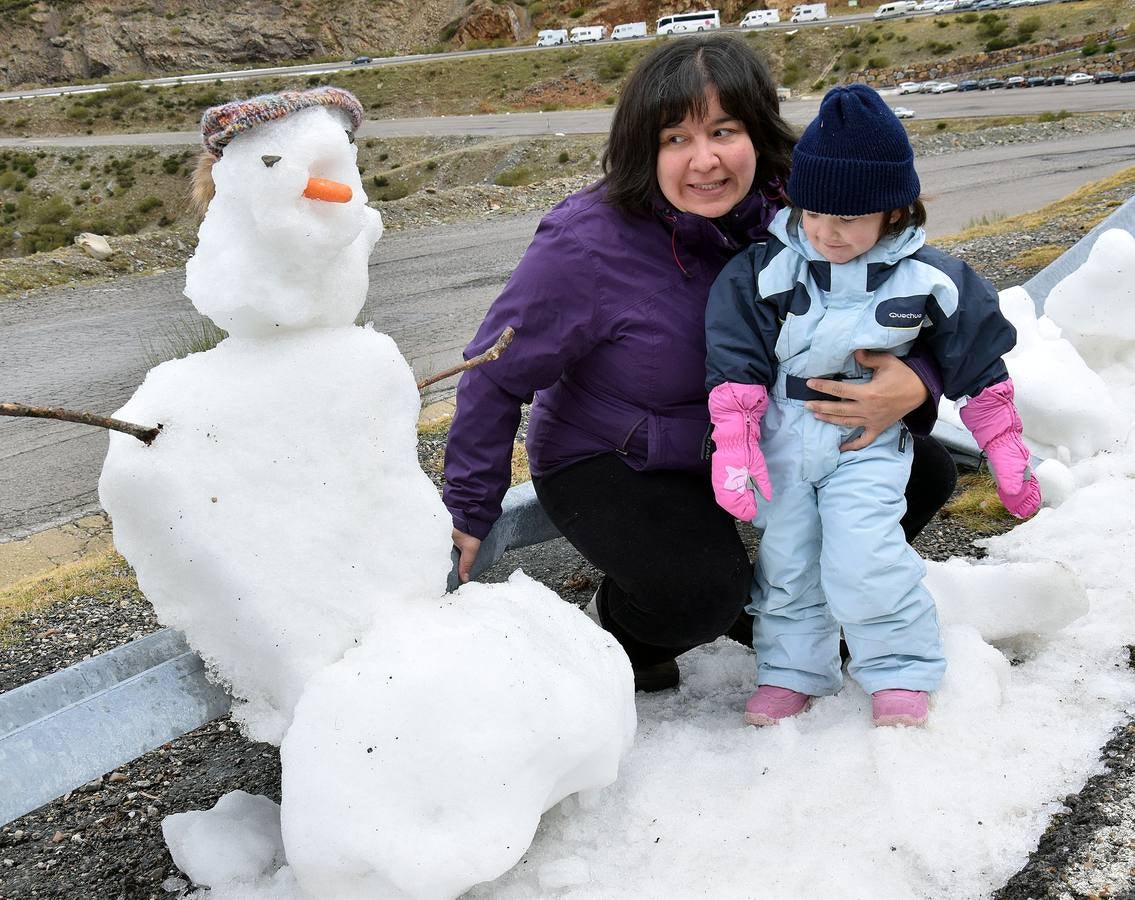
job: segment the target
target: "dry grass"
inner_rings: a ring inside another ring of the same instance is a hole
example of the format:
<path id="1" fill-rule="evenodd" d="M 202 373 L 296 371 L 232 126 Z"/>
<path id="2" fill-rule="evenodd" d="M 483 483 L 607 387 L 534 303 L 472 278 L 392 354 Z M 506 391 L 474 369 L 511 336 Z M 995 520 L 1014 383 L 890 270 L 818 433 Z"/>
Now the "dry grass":
<path id="1" fill-rule="evenodd" d="M 1042 268 L 1048 265 L 1064 253 L 1066 247 L 1050 244 L 1035 246 L 1014 256 L 1008 261 L 1010 265 L 1021 269 L 1032 268 Z"/>
<path id="2" fill-rule="evenodd" d="M 82 595 L 110 602 L 139 598 L 140 594 L 133 571 L 123 557 L 111 550 L 75 563 L 64 565 L 48 574 L 26 579 L 0 592 L 0 646 L 10 645 L 18 636 L 11 624 L 25 613 Z"/>
<path id="3" fill-rule="evenodd" d="M 1016 520 L 1004 507 L 997 495 L 994 481 L 989 471 L 983 470 L 977 473 L 964 475 L 959 479 L 960 493 L 943 508 L 941 515 L 958 520 L 963 526 L 979 534 L 996 534 L 1006 531 Z"/>

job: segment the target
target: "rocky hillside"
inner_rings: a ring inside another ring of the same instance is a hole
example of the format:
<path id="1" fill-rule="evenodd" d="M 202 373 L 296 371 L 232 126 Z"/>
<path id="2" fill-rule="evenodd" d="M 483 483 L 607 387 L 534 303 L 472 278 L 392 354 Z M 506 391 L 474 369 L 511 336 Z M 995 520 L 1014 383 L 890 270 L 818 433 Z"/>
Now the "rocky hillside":
<path id="1" fill-rule="evenodd" d="M 0 86 L 184 72 L 250 64 L 399 52 L 438 44 L 448 24 L 468 11 L 461 0 L 177 0 L 0 0 Z"/>
<path id="2" fill-rule="evenodd" d="M 651 23 L 662 13 L 698 6 L 681 0 L 379 0 L 0 0 L 0 89 L 29 85 L 210 70 L 243 65 L 317 59 L 338 59 L 421 50 L 530 42 L 538 28 L 644 20 Z M 761 0 L 722 0 L 718 5 L 725 21 L 735 21 L 750 7 L 767 4 Z M 769 6 L 790 5 L 793 0 L 770 0 Z"/>

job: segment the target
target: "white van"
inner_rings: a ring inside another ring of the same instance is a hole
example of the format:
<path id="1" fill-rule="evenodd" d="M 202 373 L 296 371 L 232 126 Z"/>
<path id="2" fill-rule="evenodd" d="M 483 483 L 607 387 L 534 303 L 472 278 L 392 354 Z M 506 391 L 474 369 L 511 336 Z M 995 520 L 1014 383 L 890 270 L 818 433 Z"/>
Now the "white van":
<path id="1" fill-rule="evenodd" d="M 895 0 L 895 2 L 887 2 L 880 5 L 874 13 L 874 19 L 881 19 L 906 15 L 914 11 L 916 4 L 915 0 Z"/>
<path id="2" fill-rule="evenodd" d="M 739 23 L 739 27 L 744 28 L 767 26 L 772 24 L 776 24 L 780 22 L 779 10 L 775 9 L 767 9 L 763 10 L 754 10 L 747 13 Z"/>
<path id="3" fill-rule="evenodd" d="M 661 36 L 672 34 L 685 34 L 720 29 L 720 12 L 715 9 L 669 15 L 658 18 L 656 25 L 656 35 Z"/>
<path id="4" fill-rule="evenodd" d="M 794 13 L 790 20 L 793 23 L 802 23 L 825 20 L 828 17 L 826 3 L 817 3 L 813 4 L 805 4 L 793 7 Z"/>
<path id="5" fill-rule="evenodd" d="M 602 41 L 606 36 L 606 27 L 602 25 L 597 25 L 593 26 L 578 26 L 571 29 L 569 40 L 573 43 L 577 44 Z"/>
<path id="6" fill-rule="evenodd" d="M 568 31 L 565 29 L 550 29 L 538 31 L 537 47 L 554 46 L 568 43 Z"/>
<path id="7" fill-rule="evenodd" d="M 611 35 L 611 40 L 619 40 L 647 37 L 647 25 L 645 21 L 640 22 L 616 24 L 613 29 Z"/>

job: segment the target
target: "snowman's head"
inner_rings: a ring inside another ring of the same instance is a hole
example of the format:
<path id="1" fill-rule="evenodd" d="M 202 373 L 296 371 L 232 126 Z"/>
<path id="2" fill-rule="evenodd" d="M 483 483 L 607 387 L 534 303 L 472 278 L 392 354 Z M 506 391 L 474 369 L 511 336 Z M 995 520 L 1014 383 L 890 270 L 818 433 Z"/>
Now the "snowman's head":
<path id="1" fill-rule="evenodd" d="M 234 334 L 263 334 L 272 330 L 350 324 L 365 298 L 367 255 L 382 231 L 379 213 L 368 207 L 357 167 L 353 133 L 362 120 L 362 109 L 352 94 L 332 87 L 288 92 L 238 101 L 206 111 L 202 124 L 205 149 L 215 161 L 209 174 L 213 189 L 197 253 L 187 269 L 187 292 L 199 309 Z M 243 274 L 256 281 L 256 288 L 232 289 Z M 227 290 L 219 288 L 217 278 L 224 279 Z"/>

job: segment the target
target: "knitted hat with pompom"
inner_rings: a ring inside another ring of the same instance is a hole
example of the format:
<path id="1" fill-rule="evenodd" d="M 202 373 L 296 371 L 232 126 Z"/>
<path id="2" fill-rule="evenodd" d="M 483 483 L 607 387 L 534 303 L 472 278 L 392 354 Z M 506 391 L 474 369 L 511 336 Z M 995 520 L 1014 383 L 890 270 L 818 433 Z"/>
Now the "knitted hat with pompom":
<path id="1" fill-rule="evenodd" d="M 865 85 L 857 83 L 834 88 L 823 98 L 818 115 L 807 128 L 795 147 L 787 190 L 794 206 L 815 213 L 845 216 L 858 216 L 908 207 L 919 197 L 920 183 L 914 165 L 913 153 L 905 128 L 877 92 Z"/>
<path id="2" fill-rule="evenodd" d="M 286 116 L 305 108 L 320 106 L 337 107 L 344 110 L 350 118 L 352 132 L 358 128 L 363 118 L 363 107 L 354 95 L 343 89 L 328 86 L 298 91 L 283 91 L 235 101 L 207 109 L 202 118 L 201 128 L 205 150 L 214 157 L 219 158 L 225 146 L 237 135 L 254 127 Z"/>

